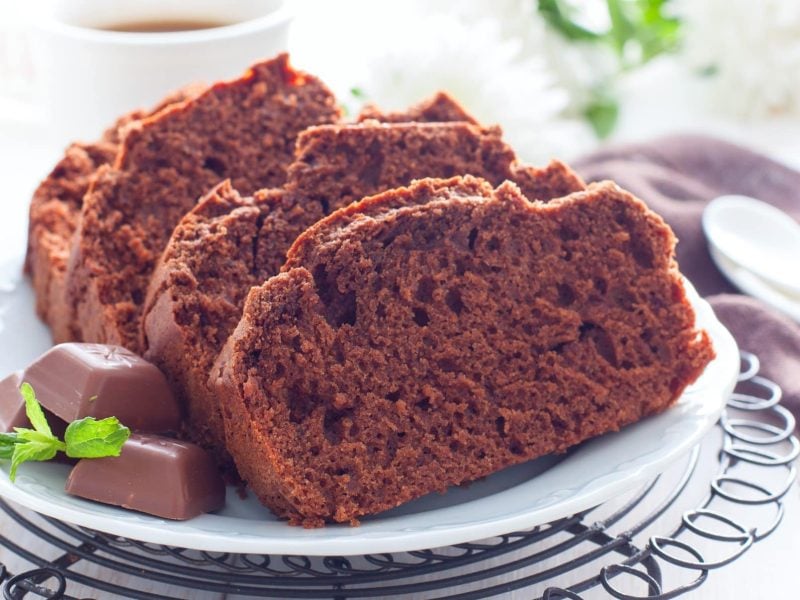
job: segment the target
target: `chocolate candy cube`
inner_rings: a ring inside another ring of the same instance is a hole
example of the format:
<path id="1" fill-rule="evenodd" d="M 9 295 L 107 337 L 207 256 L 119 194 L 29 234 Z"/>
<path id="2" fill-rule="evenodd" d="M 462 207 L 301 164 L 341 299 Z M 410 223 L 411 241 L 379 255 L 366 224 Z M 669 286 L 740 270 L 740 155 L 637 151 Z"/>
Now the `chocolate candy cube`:
<path id="1" fill-rule="evenodd" d="M 31 426 L 26 414 L 24 401 L 19 390 L 21 383 L 21 372 L 16 372 L 3 379 L 0 383 L 0 432 L 12 432 L 15 427 L 21 427 L 28 428 Z"/>
<path id="2" fill-rule="evenodd" d="M 158 432 L 178 431 L 181 421 L 180 408 L 169 387 L 165 377 L 160 370 L 137 355 L 119 346 L 79 343 L 65 343 L 53 347 L 25 370 L 22 380 L 31 384 L 41 405 L 67 422 L 89 416 L 100 419 L 114 415 L 124 425 L 135 431 Z"/>
<path id="3" fill-rule="evenodd" d="M 22 382 L 22 372 L 16 372 L 3 379 L 0 383 L 0 432 L 13 432 L 15 428 L 31 428 L 32 426 L 26 415 L 25 403 L 19 389 Z M 45 416 L 55 436 L 62 437 L 68 424 L 48 411 L 44 409 Z"/>
<path id="4" fill-rule="evenodd" d="M 71 472 L 65 486 L 67 493 L 104 503 L 120 506 L 169 519 L 183 520 L 221 508 L 225 501 L 225 485 L 211 456 L 196 444 L 150 434 L 132 434 L 123 446 L 120 456 L 80 460 Z"/>

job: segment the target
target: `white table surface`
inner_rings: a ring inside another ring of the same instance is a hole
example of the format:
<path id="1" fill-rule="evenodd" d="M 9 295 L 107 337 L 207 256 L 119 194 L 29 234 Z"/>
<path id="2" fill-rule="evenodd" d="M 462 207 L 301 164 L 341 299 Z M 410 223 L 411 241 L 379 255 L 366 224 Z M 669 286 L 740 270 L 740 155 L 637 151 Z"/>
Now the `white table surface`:
<path id="1" fill-rule="evenodd" d="M 675 85 L 675 64 L 665 63 L 654 67 L 629 84 L 621 122 L 615 138 L 619 140 L 646 139 L 653 135 L 686 131 L 713 133 L 732 140 L 747 143 L 791 165 L 800 166 L 800 121 L 774 121 L 763 123 L 744 123 L 716 116 L 712 110 L 703 108 L 696 89 L 689 85 Z M 786 498 L 786 516 L 780 528 L 769 538 L 757 544 L 743 557 L 727 567 L 711 573 L 705 585 L 684 597 L 712 599 L 761 598 L 793 598 L 798 585 L 794 571 L 797 557 L 800 553 L 800 488 L 796 484 Z M 63 144 L 63 140 L 51 140 L 40 128 L 7 119 L 0 122 L 0 179 L 2 186 L 0 229 L 0 260 L 25 244 L 27 203 L 36 184 L 47 172 L 59 157 Z M 0 514 L 0 533 L 36 553 L 51 556 L 54 551 Z M 203 594 L 152 583 L 144 589 L 177 598 L 223 598 L 217 594 Z M 0 548 L 0 560 L 14 573 L 32 566 Z M 124 585 L 127 579 L 125 575 L 113 575 L 87 564 L 86 571 Z M 113 597 L 70 585 L 69 593 L 78 597 Z M 702 494 L 707 484 L 700 480 L 690 493 Z M 529 593 L 506 594 L 505 598 L 529 598 Z M 665 532 L 675 525 L 673 521 L 661 524 Z"/>

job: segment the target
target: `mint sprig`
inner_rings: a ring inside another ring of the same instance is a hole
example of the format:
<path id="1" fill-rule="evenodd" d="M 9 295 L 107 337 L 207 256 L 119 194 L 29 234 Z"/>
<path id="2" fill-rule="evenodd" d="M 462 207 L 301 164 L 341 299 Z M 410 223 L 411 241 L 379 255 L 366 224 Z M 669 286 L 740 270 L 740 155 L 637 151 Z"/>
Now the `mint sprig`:
<path id="1" fill-rule="evenodd" d="M 99 420 L 89 417 L 73 421 L 66 429 L 64 442 L 53 434 L 31 385 L 25 381 L 19 388 L 25 402 L 26 414 L 34 429 L 16 428 L 14 433 L 0 433 L 0 459 L 11 459 L 9 478 L 14 483 L 18 466 L 27 461 L 46 461 L 54 458 L 59 451 L 64 452 L 71 458 L 98 458 L 110 456 L 119 456 L 123 445 L 130 435 L 130 429 L 120 424 L 116 416 Z"/>
<path id="2" fill-rule="evenodd" d="M 21 394 L 25 402 L 26 410 L 26 415 L 33 426 L 34 430 L 52 438 L 54 437 L 45 416 L 41 406 L 36 398 L 35 393 L 31 385 L 24 381 L 20 387 Z"/>
<path id="3" fill-rule="evenodd" d="M 86 417 L 79 420 L 73 421 L 67 428 L 64 436 L 67 456 L 73 458 L 94 458 L 110 456 L 119 456 L 122 446 L 130 435 L 130 430 L 126 427 L 122 426 L 116 417 L 109 417 L 98 421 L 92 417 Z"/>

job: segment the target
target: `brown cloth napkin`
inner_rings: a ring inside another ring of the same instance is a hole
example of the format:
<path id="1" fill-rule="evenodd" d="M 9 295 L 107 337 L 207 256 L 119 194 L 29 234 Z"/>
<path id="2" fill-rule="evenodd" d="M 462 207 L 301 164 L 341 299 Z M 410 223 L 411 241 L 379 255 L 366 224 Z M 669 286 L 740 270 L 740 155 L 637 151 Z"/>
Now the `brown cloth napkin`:
<path id="1" fill-rule="evenodd" d="M 745 194 L 773 204 L 800 221 L 800 173 L 752 151 L 714 138 L 692 135 L 661 138 L 648 143 L 604 148 L 576 162 L 573 167 L 588 181 L 610 179 L 639 197 L 666 220 L 679 238 L 677 257 L 681 270 L 713 307 L 719 318 L 731 331 L 741 349 L 757 354 L 761 361 L 761 373 L 783 387 L 783 402 L 800 421 L 800 326 L 759 300 L 743 295 L 725 279 L 712 263 L 701 227 L 701 215 L 706 204 L 714 197 L 725 194 Z"/>

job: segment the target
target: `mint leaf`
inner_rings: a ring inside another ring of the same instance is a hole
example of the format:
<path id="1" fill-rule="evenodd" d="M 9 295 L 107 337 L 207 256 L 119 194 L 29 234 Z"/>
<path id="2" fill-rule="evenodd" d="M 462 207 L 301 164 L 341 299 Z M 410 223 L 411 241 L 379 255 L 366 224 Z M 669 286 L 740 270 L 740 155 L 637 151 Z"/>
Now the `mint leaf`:
<path id="1" fill-rule="evenodd" d="M 52 437 L 52 433 L 43 411 L 36 397 L 32 386 L 24 381 L 20 387 L 20 391 L 26 406 L 26 414 L 35 430 L 46 434 Z"/>
<path id="2" fill-rule="evenodd" d="M 74 421 L 67 427 L 65 434 L 66 455 L 73 458 L 98 458 L 110 456 L 119 456 L 123 445 L 130 435 L 130 429 L 121 425 L 116 417 L 110 417 L 98 421 L 92 417 L 87 417 Z"/>
<path id="3" fill-rule="evenodd" d="M 27 415 L 34 429 L 16 428 L 14 433 L 0 433 L 0 459 L 11 459 L 11 466 L 9 477 L 11 481 L 15 481 L 17 469 L 23 462 L 51 460 L 60 450 L 73 458 L 97 458 L 109 456 L 119 456 L 123 445 L 130 435 L 130 430 L 120 424 L 116 417 L 111 417 L 97 421 L 93 416 L 71 422 L 65 431 L 65 441 L 61 441 L 53 434 L 31 385 L 25 381 L 19 388 L 25 403 Z"/>
<path id="4" fill-rule="evenodd" d="M 15 434 L 5 433 L 0 436 L 0 458 L 11 458 L 11 470 L 8 475 L 12 482 L 17 478 L 17 468 L 23 463 L 32 460 L 40 461 L 52 459 L 59 450 L 64 450 L 64 443 L 54 436 L 30 383 L 24 382 L 19 388 L 20 393 L 25 401 L 25 412 L 34 429 L 28 429 L 21 427 L 14 427 Z"/>
<path id="5" fill-rule="evenodd" d="M 57 453 L 65 448 L 64 443 L 54 436 L 32 388 L 29 383 L 25 382 L 20 386 L 20 392 L 25 402 L 26 414 L 34 429 L 20 428 L 15 428 L 15 434 L 4 434 L 0 440 L 0 458 L 11 458 L 11 469 L 9 475 L 10 481 L 15 482 L 17 468 L 23 463 L 29 461 L 44 461 L 52 459 Z"/>
<path id="6" fill-rule="evenodd" d="M 63 450 L 64 444 L 53 436 L 39 431 L 21 428 L 16 428 L 17 440 L 13 447 L 11 459 L 11 469 L 9 475 L 10 481 L 15 482 L 17 468 L 24 462 L 31 461 L 44 461 L 52 459 L 59 450 Z"/>
<path id="7" fill-rule="evenodd" d="M 0 447 L 7 445 L 12 445 L 18 442 L 18 437 L 17 433 L 13 432 L 0 432 Z"/>
<path id="8" fill-rule="evenodd" d="M 58 450 L 64 450 L 64 444 L 56 436 L 31 429 L 23 428 L 15 428 L 17 444 L 30 442 L 40 444 L 47 444 L 51 445 Z"/>
<path id="9" fill-rule="evenodd" d="M 14 445 L 18 442 L 18 437 L 16 433 L 0 433 L 0 459 L 11 459 L 13 454 Z"/>

